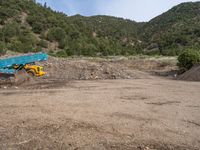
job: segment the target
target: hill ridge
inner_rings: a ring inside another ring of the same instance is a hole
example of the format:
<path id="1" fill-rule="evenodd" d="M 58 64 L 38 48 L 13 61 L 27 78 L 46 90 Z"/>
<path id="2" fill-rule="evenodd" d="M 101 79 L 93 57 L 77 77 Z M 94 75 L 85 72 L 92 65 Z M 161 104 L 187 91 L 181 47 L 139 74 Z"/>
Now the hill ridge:
<path id="1" fill-rule="evenodd" d="M 78 55 L 95 56 L 118 55 L 151 54 L 176 55 L 186 48 L 200 48 L 200 39 L 199 41 L 200 33 L 200 2 L 190 2 L 179 4 L 168 11 L 154 18 L 148 22 L 136 22 L 131 20 L 113 16 L 99 15 L 88 17 L 79 15 L 69 16 L 63 13 L 54 11 L 50 8 L 45 7 L 37 3 L 33 0 L 8 0 L 0 2 L 0 36 L 1 40 L 0 45 L 0 53 L 4 53 L 4 50 L 10 50 L 20 52 L 25 52 L 38 51 L 42 49 L 53 55 L 60 56 Z"/>

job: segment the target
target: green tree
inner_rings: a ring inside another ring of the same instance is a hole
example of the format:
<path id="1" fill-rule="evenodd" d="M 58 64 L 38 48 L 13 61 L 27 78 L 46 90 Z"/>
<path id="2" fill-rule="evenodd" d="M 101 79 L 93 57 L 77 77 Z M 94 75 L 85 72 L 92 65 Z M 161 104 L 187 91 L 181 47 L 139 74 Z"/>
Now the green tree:
<path id="1" fill-rule="evenodd" d="M 20 29 L 19 24 L 18 24 L 14 22 L 15 23 L 9 23 L 4 26 L 2 30 L 3 34 L 2 32 L 2 35 L 6 42 L 9 42 L 11 40 L 9 39 L 15 36 L 19 35 L 20 31 Z"/>
<path id="2" fill-rule="evenodd" d="M 200 62 L 200 51 L 198 51 L 191 49 L 187 49 L 189 50 L 185 50 L 182 54 L 179 55 L 178 60 L 178 66 L 179 66 L 181 70 L 185 71 L 188 70 L 193 67 L 196 63 Z"/>
<path id="3" fill-rule="evenodd" d="M 47 41 L 46 41 L 42 39 L 43 40 L 40 40 L 38 45 L 44 48 L 48 48 L 48 44 Z"/>
<path id="4" fill-rule="evenodd" d="M 4 55 L 6 52 L 5 47 L 5 43 L 4 42 L 0 42 L 0 55 Z"/>
<path id="5" fill-rule="evenodd" d="M 64 30 L 63 29 L 59 27 L 54 27 L 56 28 L 52 28 L 48 31 L 47 38 L 48 40 L 53 41 L 58 41 L 58 42 L 64 39 L 65 38 L 65 34 L 66 34 Z"/>

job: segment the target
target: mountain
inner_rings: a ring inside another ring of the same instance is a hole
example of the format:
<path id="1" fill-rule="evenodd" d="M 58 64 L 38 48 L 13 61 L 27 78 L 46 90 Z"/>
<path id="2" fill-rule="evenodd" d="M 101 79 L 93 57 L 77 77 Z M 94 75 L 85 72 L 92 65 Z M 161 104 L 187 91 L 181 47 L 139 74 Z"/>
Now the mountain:
<path id="1" fill-rule="evenodd" d="M 189 47 L 200 48 L 200 2 L 190 2 L 186 3 L 183 3 L 179 5 L 174 7 L 168 11 L 146 23 L 145 24 L 142 28 L 143 32 L 141 35 L 142 36 L 144 41 L 145 41 L 149 44 L 156 43 L 158 46 L 161 53 L 166 54 L 173 54 L 179 53 L 180 50 L 184 49 L 184 47 Z"/>
<path id="2" fill-rule="evenodd" d="M 52 9 L 37 3 L 33 0 L 0 0 L 0 53 L 4 53 L 6 49 L 19 52 L 32 52 L 39 51 L 42 49 L 53 55 L 60 56 L 78 55 L 95 56 L 118 55 L 132 55 L 140 53 L 151 54 L 176 55 L 184 49 L 189 47 L 196 48 L 200 48 L 200 2 L 190 3 L 183 3 L 173 8 L 167 12 L 145 23 L 139 23 L 130 20 L 108 16 L 100 16 L 86 17 L 79 15 L 72 16 L 70 17 L 62 13 L 53 11 Z"/>

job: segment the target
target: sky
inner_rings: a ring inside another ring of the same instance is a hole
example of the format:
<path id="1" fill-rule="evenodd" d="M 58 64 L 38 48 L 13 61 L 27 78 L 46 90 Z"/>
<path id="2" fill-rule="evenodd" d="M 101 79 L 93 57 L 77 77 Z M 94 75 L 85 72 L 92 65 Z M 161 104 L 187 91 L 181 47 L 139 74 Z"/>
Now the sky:
<path id="1" fill-rule="evenodd" d="M 49 6 L 54 10 L 62 12 L 70 16 L 78 14 L 85 16 L 102 15 L 106 15 L 120 17 L 137 21 L 138 22 L 148 21 L 157 16 L 168 10 L 174 6 L 179 4 L 183 2 L 198 1 L 200 0 L 38 0 L 36 1 L 42 4 L 46 2 L 48 6 Z"/>

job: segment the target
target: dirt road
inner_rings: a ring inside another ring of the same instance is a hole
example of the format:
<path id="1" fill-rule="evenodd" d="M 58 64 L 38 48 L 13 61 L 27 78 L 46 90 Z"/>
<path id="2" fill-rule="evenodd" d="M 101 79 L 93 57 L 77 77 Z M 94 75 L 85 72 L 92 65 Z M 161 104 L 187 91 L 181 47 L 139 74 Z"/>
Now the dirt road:
<path id="1" fill-rule="evenodd" d="M 28 86 L 24 89 L 1 89 L 0 94 L 0 149 L 77 149 L 96 149 L 100 150 L 109 149 L 135 150 L 146 149 L 200 149 L 200 83 L 196 82 L 187 82 L 171 80 L 157 77 L 153 77 L 144 79 L 114 80 L 80 81 L 68 82 L 61 81 L 57 82 L 57 86 L 43 85 L 35 84 Z"/>

